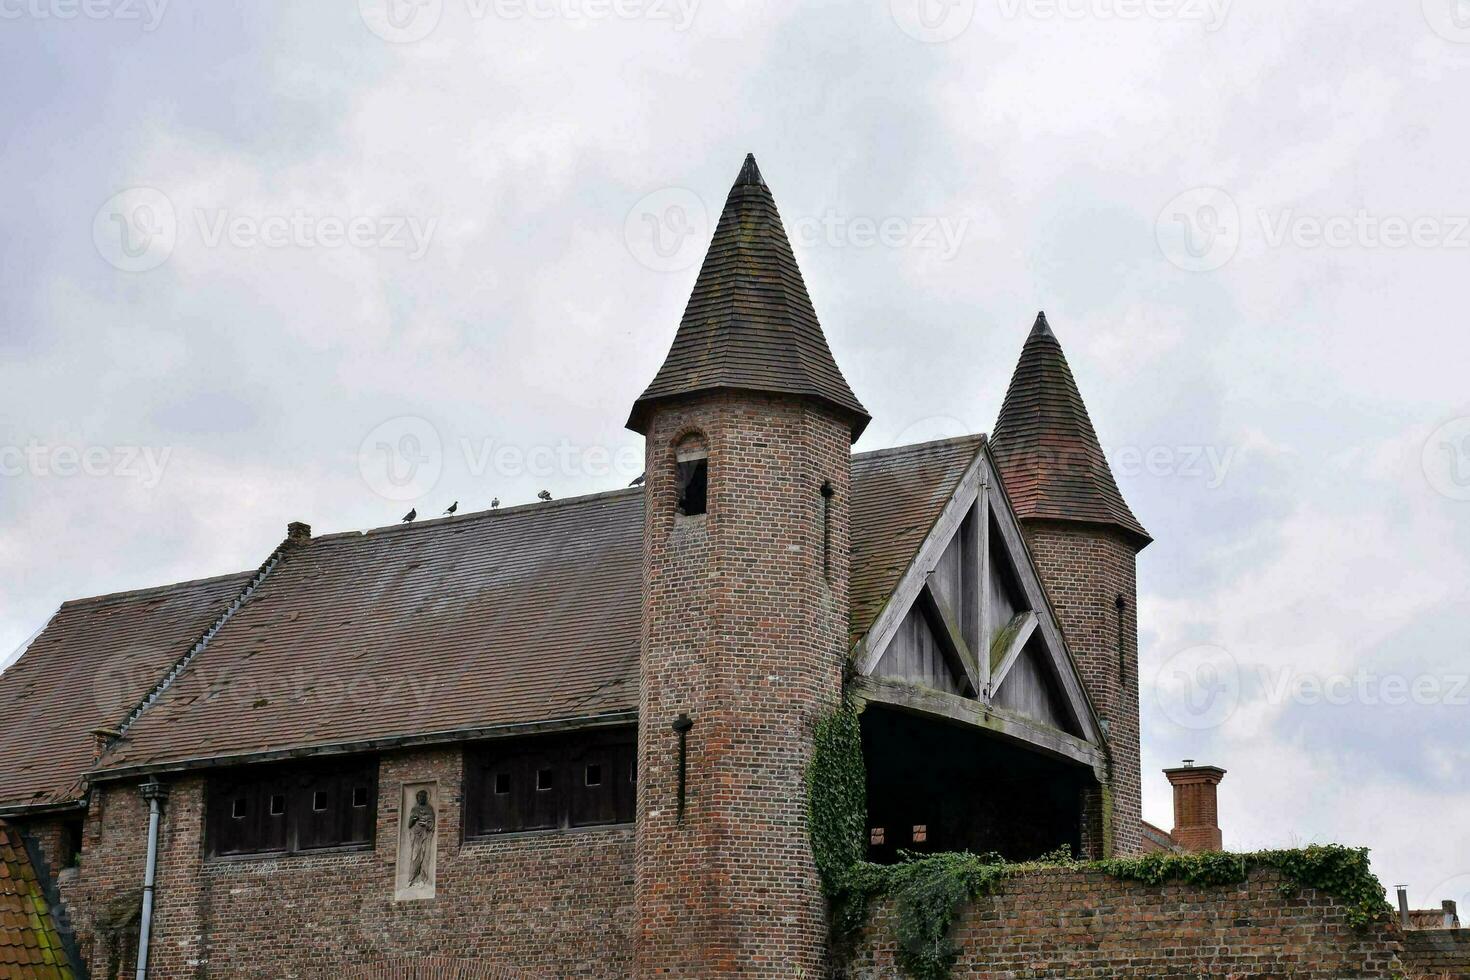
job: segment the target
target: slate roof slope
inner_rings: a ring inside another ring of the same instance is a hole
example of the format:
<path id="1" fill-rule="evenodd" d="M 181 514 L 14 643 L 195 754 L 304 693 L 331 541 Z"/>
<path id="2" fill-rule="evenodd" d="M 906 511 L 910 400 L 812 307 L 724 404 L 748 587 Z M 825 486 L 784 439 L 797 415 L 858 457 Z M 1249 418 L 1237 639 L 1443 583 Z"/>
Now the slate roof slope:
<path id="1" fill-rule="evenodd" d="M 642 612 L 643 491 L 622 491 L 373 531 L 320 537 L 290 551 L 267 582 L 101 762 L 103 770 L 352 743 L 637 712 Z M 853 461 L 853 637 L 868 629 L 983 442 L 982 436 L 854 456 Z"/>
<path id="2" fill-rule="evenodd" d="M 191 646 L 239 594 L 253 573 L 248 572 L 160 587 L 72 601 L 64 604 L 17 662 L 0 674 L 0 806 L 41 806 L 65 804 L 81 798 L 81 776 L 93 763 L 92 729 L 117 726 L 146 693 Z"/>
<path id="3" fill-rule="evenodd" d="M 634 405 L 628 427 L 646 434 L 648 409 L 658 400 L 718 389 L 735 389 L 809 396 L 830 404 L 851 419 L 854 442 L 870 419 L 836 365 L 786 235 L 773 197 L 753 158 L 750 154 L 729 194 L 671 348 L 655 378 Z"/>
<path id="4" fill-rule="evenodd" d="M 641 616 L 642 490 L 630 490 L 375 530 L 317 537 L 290 550 L 267 582 L 101 762 L 100 768 L 465 731 L 485 727 L 604 715 L 636 708 Z"/>
<path id="5" fill-rule="evenodd" d="M 1023 519 L 1046 519 L 1111 525 L 1123 531 L 1140 548 L 1152 540 L 1124 500 L 1113 477 L 1065 355 L 1043 312 L 1038 314 L 1005 397 L 991 441 L 992 450 L 1017 516 Z"/>
<path id="6" fill-rule="evenodd" d="M 0 980 L 68 980 L 76 976 L 61 935 L 51 914 L 50 905 L 19 832 L 0 820 Z"/>
<path id="7" fill-rule="evenodd" d="M 982 434 L 853 456 L 852 465 L 853 495 L 851 525 L 850 640 L 855 644 L 869 630 L 928 535 L 968 467 L 986 443 Z"/>

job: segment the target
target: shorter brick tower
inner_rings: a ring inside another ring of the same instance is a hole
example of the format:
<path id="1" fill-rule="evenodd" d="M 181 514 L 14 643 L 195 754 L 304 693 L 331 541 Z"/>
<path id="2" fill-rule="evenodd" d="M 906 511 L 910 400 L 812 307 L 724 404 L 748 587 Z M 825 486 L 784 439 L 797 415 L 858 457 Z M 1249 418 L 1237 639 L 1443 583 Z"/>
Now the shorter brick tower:
<path id="1" fill-rule="evenodd" d="M 1105 791 L 1088 800 L 1084 823 L 1084 848 L 1094 856 L 1135 854 L 1141 850 L 1141 776 L 1136 598 L 1136 555 L 1151 539 L 1120 494 L 1062 349 L 1042 312 L 1027 338 L 993 434 L 992 445 L 1001 475 L 1084 683 L 1104 725 L 1110 752 L 1110 775 Z"/>
<path id="2" fill-rule="evenodd" d="M 637 829 L 635 973 L 640 977 L 819 977 L 825 972 L 825 905 L 809 845 L 804 780 L 815 720 L 839 702 L 848 620 L 850 446 L 869 419 L 832 359 L 771 195 L 753 159 L 748 156 L 727 201 L 668 357 L 633 409 L 628 426 L 646 437 L 644 572 Z"/>

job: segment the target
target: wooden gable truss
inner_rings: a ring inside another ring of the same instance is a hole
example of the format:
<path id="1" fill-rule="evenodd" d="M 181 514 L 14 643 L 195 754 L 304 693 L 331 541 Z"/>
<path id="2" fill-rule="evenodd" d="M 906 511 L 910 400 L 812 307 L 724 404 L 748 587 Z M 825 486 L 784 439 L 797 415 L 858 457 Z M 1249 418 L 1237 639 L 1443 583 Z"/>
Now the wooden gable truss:
<path id="1" fill-rule="evenodd" d="M 978 727 L 1042 753 L 1090 767 L 1101 779 L 1106 763 L 1103 732 L 1060 631 L 987 448 L 978 453 L 873 626 L 851 653 L 858 678 L 853 687 L 862 700 Z"/>

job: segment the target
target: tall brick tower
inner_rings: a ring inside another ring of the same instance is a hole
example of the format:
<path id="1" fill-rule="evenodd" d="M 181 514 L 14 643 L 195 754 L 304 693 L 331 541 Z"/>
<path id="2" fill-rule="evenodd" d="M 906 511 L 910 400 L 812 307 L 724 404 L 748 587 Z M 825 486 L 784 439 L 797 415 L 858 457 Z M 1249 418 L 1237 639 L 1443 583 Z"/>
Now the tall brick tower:
<path id="1" fill-rule="evenodd" d="M 1122 497 L 1105 458 L 1085 406 L 1059 342 L 1041 312 L 1026 341 L 993 433 L 992 445 L 1003 480 L 1088 691 L 1105 725 L 1111 754 L 1108 790 L 1088 800 L 1083 846 L 1095 855 L 1138 853 L 1141 848 L 1139 694 L 1136 601 L 1136 556 L 1151 540 Z"/>
<path id="2" fill-rule="evenodd" d="M 666 362 L 633 408 L 628 426 L 646 436 L 645 602 L 642 640 L 636 881 L 638 924 L 636 966 L 638 976 L 725 977 L 820 976 L 825 968 L 825 908 L 810 849 L 803 782 L 815 720 L 838 702 L 848 625 L 850 447 L 869 420 L 832 358 L 771 195 L 752 156 L 747 158 L 729 195 Z"/>

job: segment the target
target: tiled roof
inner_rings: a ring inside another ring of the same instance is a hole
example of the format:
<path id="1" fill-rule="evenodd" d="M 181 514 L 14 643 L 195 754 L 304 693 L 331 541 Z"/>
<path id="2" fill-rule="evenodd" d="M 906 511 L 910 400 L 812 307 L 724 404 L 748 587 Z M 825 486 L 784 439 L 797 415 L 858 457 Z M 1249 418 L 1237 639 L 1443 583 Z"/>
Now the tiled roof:
<path id="1" fill-rule="evenodd" d="M 100 763 L 104 769 L 381 740 L 637 712 L 641 636 L 643 492 L 623 491 L 373 531 L 320 537 L 290 551 L 265 584 Z M 853 638 L 867 629 L 981 446 L 982 436 L 855 456 L 853 460 Z"/>
<path id="2" fill-rule="evenodd" d="M 1114 480 L 1079 391 L 1059 343 L 1042 312 L 1038 315 L 1010 384 L 992 438 L 992 449 L 1008 494 L 1019 518 L 1102 523 L 1120 529 L 1141 548 L 1151 540 L 1124 500 Z"/>
<path id="3" fill-rule="evenodd" d="M 856 643 L 870 628 L 933 527 L 963 475 L 985 443 L 985 436 L 978 435 L 853 456 L 852 465 L 853 496 L 851 524 L 852 568 L 850 590 L 850 623 L 852 643 Z"/>
<path id="4" fill-rule="evenodd" d="M 834 361 L 785 232 L 771 192 L 762 177 L 753 156 L 749 156 L 731 190 L 666 361 L 633 408 L 628 424 L 633 430 L 646 433 L 648 408 L 659 400 L 719 389 L 734 389 L 802 395 L 825 401 L 851 419 L 854 441 L 870 420 Z"/>
<path id="5" fill-rule="evenodd" d="M 15 829 L 0 820 L 0 980 L 68 980 L 76 975 L 51 912 L 51 907 L 21 837 Z"/>
<path id="6" fill-rule="evenodd" d="M 268 581 L 102 760 L 102 768 L 411 736 L 610 714 L 637 708 L 641 617 L 642 491 L 637 489 L 369 531 L 319 537 L 289 550 Z"/>
<path id="7" fill-rule="evenodd" d="M 116 727 L 158 679 L 181 657 L 240 592 L 252 573 L 239 574 L 65 603 L 17 662 L 0 674 L 0 745 L 4 749 L 0 770 L 0 806 L 63 804 L 80 798 L 80 776 L 93 763 L 92 729 Z"/>

